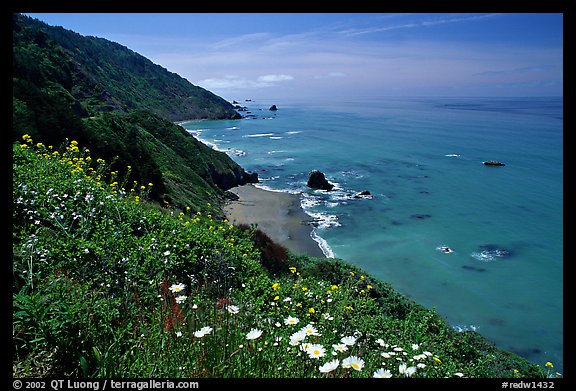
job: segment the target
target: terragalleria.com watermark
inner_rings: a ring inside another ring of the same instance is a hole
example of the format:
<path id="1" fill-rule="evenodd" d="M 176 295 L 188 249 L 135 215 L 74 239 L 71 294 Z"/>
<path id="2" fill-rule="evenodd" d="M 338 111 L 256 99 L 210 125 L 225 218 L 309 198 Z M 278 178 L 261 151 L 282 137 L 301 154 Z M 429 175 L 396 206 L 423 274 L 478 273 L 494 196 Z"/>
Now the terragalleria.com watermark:
<path id="1" fill-rule="evenodd" d="M 156 380 L 150 379 L 137 381 L 133 380 L 114 380 L 110 379 L 96 380 L 63 380 L 59 379 L 49 380 L 44 380 L 18 379 L 13 381 L 13 389 L 18 390 L 22 389 L 29 390 L 51 389 L 55 391 L 64 390 L 92 390 L 97 391 L 109 389 L 118 390 L 137 390 L 139 391 L 147 389 L 199 389 L 199 383 L 194 381 L 184 381 Z"/>

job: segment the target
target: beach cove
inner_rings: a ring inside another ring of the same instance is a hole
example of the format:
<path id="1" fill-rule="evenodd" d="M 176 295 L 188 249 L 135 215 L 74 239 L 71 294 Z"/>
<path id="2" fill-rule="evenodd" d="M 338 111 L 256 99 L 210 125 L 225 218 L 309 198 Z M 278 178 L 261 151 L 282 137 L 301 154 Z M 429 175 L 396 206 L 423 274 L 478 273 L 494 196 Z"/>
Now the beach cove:
<path id="1" fill-rule="evenodd" d="M 312 218 L 301 208 L 301 200 L 300 195 L 283 192 L 268 191 L 249 184 L 228 190 L 238 196 L 238 200 L 228 201 L 223 208 L 228 220 L 233 224 L 255 225 L 277 243 L 295 253 L 324 258 L 324 254 L 318 244 L 312 237 Z"/>

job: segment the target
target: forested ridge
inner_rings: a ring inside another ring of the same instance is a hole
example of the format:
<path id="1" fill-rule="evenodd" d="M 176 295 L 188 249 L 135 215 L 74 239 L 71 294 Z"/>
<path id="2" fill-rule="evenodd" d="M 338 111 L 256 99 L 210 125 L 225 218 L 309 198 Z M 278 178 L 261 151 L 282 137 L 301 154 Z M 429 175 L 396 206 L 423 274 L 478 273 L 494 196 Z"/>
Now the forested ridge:
<path id="1" fill-rule="evenodd" d="M 102 38 L 84 36 L 61 27 L 49 26 L 41 21 L 16 13 L 13 17 L 13 141 L 19 140 L 24 133 L 48 145 L 59 145 L 73 139 L 83 147 L 89 148 L 94 156 L 111 162 L 120 173 L 125 174 L 130 165 L 130 181 L 154 183 L 153 199 L 183 207 L 202 209 L 209 203 L 216 209 L 225 189 L 257 179 L 248 174 L 226 154 L 215 151 L 196 140 L 174 121 L 193 119 L 241 119 L 232 104 L 211 92 L 192 84 L 187 80 L 123 46 Z"/>

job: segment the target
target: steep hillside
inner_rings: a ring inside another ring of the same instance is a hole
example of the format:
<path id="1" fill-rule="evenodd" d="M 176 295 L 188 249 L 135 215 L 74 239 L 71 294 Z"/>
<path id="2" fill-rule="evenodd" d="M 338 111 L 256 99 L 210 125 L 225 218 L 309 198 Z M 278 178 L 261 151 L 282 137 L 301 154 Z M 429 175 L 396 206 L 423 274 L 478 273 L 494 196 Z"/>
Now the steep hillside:
<path id="1" fill-rule="evenodd" d="M 152 62 L 141 55 L 119 44 L 98 37 L 86 37 L 61 27 L 54 27 L 37 20 L 21 15 L 14 15 L 13 43 L 14 51 L 14 76 L 21 79 L 28 79 L 43 88 L 47 88 L 66 96 L 80 113 L 84 115 L 102 111 L 144 109 L 172 121 L 176 121 L 199 118 L 208 119 L 241 119 L 231 103 Z"/>
<path id="2" fill-rule="evenodd" d="M 61 27 L 53 27 L 34 19 L 20 15 L 13 16 L 13 139 L 18 140 L 25 133 L 48 145 L 59 145 L 71 139 L 92 150 L 94 156 L 114 162 L 114 168 L 124 175 L 131 168 L 128 180 L 155 184 L 152 198 L 179 206 L 203 209 L 208 203 L 217 205 L 225 190 L 244 183 L 257 181 L 256 176 L 248 174 L 227 155 L 213 150 L 193 138 L 172 122 L 185 119 L 241 119 L 230 103 L 208 91 L 194 85 L 125 47 L 101 38 L 85 37 Z"/>

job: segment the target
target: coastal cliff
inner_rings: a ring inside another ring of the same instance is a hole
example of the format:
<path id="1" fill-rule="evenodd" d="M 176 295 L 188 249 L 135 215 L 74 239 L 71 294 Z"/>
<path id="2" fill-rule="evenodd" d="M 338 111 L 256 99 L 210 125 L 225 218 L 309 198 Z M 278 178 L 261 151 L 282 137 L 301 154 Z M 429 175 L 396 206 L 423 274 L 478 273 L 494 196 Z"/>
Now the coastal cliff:
<path id="1" fill-rule="evenodd" d="M 213 150 L 189 135 L 176 121 L 199 119 L 238 119 L 243 118 L 229 102 L 171 72 L 123 46 L 101 38 L 86 37 L 61 27 L 50 26 L 33 18 L 15 14 L 13 18 L 13 141 L 19 140 L 24 133 L 47 145 L 60 145 L 68 140 L 75 140 L 92 151 L 93 156 L 112 162 L 115 170 L 127 180 L 154 184 L 151 196 L 155 201 L 202 210 L 209 204 L 214 211 L 220 214 L 219 205 L 227 190 L 238 185 L 257 182 L 257 175 L 248 173 L 224 153 Z"/>

